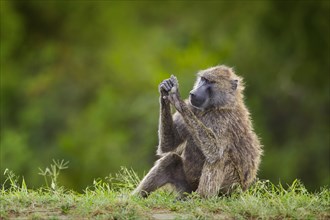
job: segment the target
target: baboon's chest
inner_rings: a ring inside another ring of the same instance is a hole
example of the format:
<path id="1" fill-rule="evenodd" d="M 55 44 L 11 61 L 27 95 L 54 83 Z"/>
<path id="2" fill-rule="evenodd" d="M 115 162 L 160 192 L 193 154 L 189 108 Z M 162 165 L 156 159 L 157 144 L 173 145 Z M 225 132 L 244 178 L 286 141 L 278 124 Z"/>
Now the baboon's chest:
<path id="1" fill-rule="evenodd" d="M 205 114 L 207 115 L 197 116 L 200 121 L 208 128 L 212 130 L 218 137 L 226 134 L 226 133 L 228 129 L 229 120 L 227 116 L 226 118 L 226 115 L 219 114 L 215 114 L 209 115 Z"/>

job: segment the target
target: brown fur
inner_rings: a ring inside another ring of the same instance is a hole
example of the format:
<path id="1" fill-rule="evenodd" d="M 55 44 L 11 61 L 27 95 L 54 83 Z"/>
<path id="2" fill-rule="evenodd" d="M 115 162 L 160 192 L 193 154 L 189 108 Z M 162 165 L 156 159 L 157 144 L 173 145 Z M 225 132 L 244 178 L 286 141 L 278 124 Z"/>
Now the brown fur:
<path id="1" fill-rule="evenodd" d="M 258 138 L 253 130 L 249 112 L 246 107 L 243 100 L 243 83 L 242 78 L 237 76 L 231 68 L 221 65 L 198 72 L 198 76 L 205 78 L 213 83 L 215 105 L 203 110 L 195 108 L 187 101 L 183 101 L 179 96 L 177 79 L 171 81 L 177 89 L 171 94 L 161 89 L 159 132 L 159 144 L 157 152 L 161 157 L 155 164 L 133 193 L 145 196 L 160 187 L 168 183 L 173 184 L 180 193 L 196 191 L 203 197 L 215 196 L 221 193 L 230 193 L 234 185 L 239 184 L 245 191 L 256 178 L 262 152 L 262 148 Z M 172 104 L 177 111 L 172 117 L 170 106 Z M 237 88 L 232 88 L 232 81 L 237 82 Z"/>

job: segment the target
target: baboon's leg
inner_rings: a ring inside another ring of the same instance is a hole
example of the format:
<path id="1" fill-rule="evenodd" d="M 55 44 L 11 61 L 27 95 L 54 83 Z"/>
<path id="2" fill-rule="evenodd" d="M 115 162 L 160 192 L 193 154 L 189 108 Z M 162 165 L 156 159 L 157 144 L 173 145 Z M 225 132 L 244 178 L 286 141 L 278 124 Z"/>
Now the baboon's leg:
<path id="1" fill-rule="evenodd" d="M 221 191 L 222 184 L 224 180 L 224 174 L 223 163 L 221 162 L 216 162 L 211 164 L 206 162 L 205 163 L 203 167 L 202 174 L 200 180 L 199 185 L 197 189 L 197 193 L 201 195 L 203 197 L 208 197 L 215 196 L 219 195 L 220 189 Z"/>
<path id="2" fill-rule="evenodd" d="M 190 193 L 193 191 L 191 186 L 189 182 L 187 180 L 185 172 L 183 167 L 183 163 L 182 159 L 179 155 L 175 154 L 174 154 L 177 159 L 174 159 L 177 161 L 173 164 L 172 165 L 170 171 L 170 179 L 169 183 L 173 184 L 178 192 L 179 192 L 182 197 L 183 193 Z"/>
<path id="3" fill-rule="evenodd" d="M 178 155 L 174 153 L 168 153 L 157 161 L 152 169 L 148 173 L 141 182 L 138 187 L 134 190 L 133 194 L 138 194 L 144 197 L 146 197 L 152 192 L 164 185 L 168 183 L 173 184 L 180 193 L 187 192 L 192 192 L 189 183 L 187 182 L 183 168 L 183 163 L 182 158 Z"/>

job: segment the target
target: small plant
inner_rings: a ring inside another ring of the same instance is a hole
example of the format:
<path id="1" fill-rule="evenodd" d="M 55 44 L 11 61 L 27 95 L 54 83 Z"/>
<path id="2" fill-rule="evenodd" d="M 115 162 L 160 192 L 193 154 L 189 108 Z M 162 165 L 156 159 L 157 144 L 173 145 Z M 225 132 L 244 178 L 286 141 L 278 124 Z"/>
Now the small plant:
<path id="1" fill-rule="evenodd" d="M 2 184 L 2 191 L 3 193 L 6 189 L 6 185 L 9 185 L 8 189 L 11 191 L 16 191 L 25 192 L 25 193 L 27 192 L 27 188 L 24 177 L 22 179 L 21 187 L 18 182 L 19 182 L 19 177 L 15 175 L 15 173 L 7 168 L 4 172 L 4 176 L 6 176 L 6 178 L 4 182 Z"/>
<path id="2" fill-rule="evenodd" d="M 104 182 L 101 178 L 97 178 L 99 179 L 94 179 L 93 183 L 93 187 L 87 187 L 86 192 L 87 194 L 87 192 L 91 192 L 93 191 L 99 193 L 109 192 L 111 191 L 109 183 Z"/>
<path id="3" fill-rule="evenodd" d="M 40 172 L 38 174 L 44 177 L 45 181 L 46 187 L 49 188 L 48 180 L 49 178 L 51 183 L 50 188 L 55 191 L 58 189 L 58 178 L 61 171 L 68 168 L 69 161 L 59 160 L 54 160 L 53 158 L 53 164 L 50 165 L 50 168 L 46 167 L 45 171 L 40 168 L 39 169 Z"/>
<path id="4" fill-rule="evenodd" d="M 16 176 L 15 173 L 7 168 L 6 168 L 4 172 L 4 176 L 6 176 L 6 178 L 2 186 L 2 190 L 5 190 L 5 186 L 9 184 L 9 188 L 13 190 L 18 189 L 19 187 L 18 181 L 19 177 Z"/>
<path id="5" fill-rule="evenodd" d="M 139 184 L 140 180 L 140 179 L 136 173 L 133 169 L 129 169 L 125 167 L 121 167 L 120 171 L 114 175 L 116 176 L 114 177 L 111 176 L 111 175 L 106 178 L 110 183 L 112 189 L 118 190 L 123 189 L 127 189 L 131 190 L 133 189 Z"/>

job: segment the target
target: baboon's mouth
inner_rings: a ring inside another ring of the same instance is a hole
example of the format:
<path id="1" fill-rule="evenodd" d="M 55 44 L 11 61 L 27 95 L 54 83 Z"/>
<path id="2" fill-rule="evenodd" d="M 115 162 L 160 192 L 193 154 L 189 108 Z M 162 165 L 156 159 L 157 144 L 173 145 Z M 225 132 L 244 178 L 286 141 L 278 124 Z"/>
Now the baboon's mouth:
<path id="1" fill-rule="evenodd" d="M 198 109 L 203 109 L 203 107 L 205 104 L 205 100 L 203 99 L 199 99 L 193 96 L 189 96 L 189 101 L 192 106 Z"/>

